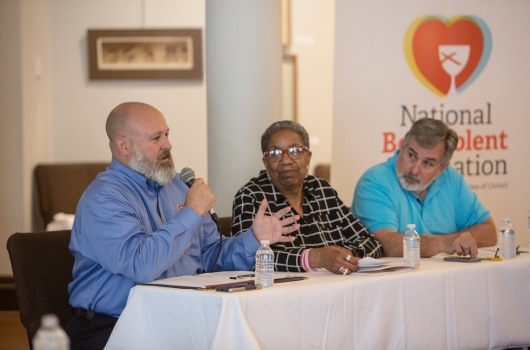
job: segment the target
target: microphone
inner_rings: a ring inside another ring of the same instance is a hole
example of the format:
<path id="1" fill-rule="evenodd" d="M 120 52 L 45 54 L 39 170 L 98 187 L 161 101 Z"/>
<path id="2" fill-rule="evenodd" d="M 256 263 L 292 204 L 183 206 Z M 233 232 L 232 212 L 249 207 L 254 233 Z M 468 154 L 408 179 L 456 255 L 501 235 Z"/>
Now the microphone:
<path id="1" fill-rule="evenodd" d="M 181 170 L 180 175 L 180 180 L 184 183 L 189 187 L 191 187 L 196 179 L 194 171 L 190 168 L 186 167 Z M 219 219 L 213 208 L 211 208 L 209 212 L 210 215 L 213 221 L 219 226 L 220 224 Z"/>
<path id="2" fill-rule="evenodd" d="M 218 217 L 213 208 L 211 208 L 209 212 L 210 215 L 217 227 L 217 231 L 219 232 L 219 246 L 216 258 L 211 267 L 210 272 L 214 272 L 215 267 L 219 258 L 221 252 L 223 240 L 223 235 L 221 232 L 220 222 Z M 180 175 L 180 180 L 184 183 L 189 187 L 191 187 L 195 180 L 195 172 L 190 168 L 186 167 L 181 170 Z"/>

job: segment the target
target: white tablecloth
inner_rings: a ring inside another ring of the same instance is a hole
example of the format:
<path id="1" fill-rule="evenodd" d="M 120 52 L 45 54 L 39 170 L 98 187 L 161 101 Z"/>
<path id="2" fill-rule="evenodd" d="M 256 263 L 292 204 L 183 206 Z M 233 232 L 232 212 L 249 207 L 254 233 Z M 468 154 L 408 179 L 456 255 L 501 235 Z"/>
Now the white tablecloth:
<path id="1" fill-rule="evenodd" d="M 137 286 L 131 290 L 126 308 L 119 319 L 105 349 L 366 349 L 490 349 L 530 345 L 530 254 L 523 254 L 515 259 L 501 262 L 484 261 L 477 263 L 443 262 L 441 256 L 421 260 L 421 268 L 415 271 L 377 276 L 345 276 L 319 272 L 306 273 L 308 280 L 279 284 L 270 289 L 233 293 L 187 290 L 161 287 Z"/>

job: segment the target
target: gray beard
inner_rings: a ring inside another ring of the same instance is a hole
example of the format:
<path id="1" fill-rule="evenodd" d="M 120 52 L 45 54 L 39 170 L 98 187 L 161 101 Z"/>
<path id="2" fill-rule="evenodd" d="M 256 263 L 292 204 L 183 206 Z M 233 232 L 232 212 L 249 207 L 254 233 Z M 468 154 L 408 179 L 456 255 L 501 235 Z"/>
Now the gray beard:
<path id="1" fill-rule="evenodd" d="M 409 172 L 406 172 L 400 173 L 397 168 L 397 163 L 396 166 L 395 171 L 399 181 L 402 188 L 408 191 L 415 192 L 419 192 L 423 191 L 428 188 L 428 186 L 433 182 L 431 181 L 430 183 L 422 185 L 420 180 L 418 179 L 413 175 Z M 416 183 L 411 183 L 406 180 L 412 180 Z"/>
<path id="2" fill-rule="evenodd" d="M 133 155 L 128 165 L 132 169 L 143 175 L 148 179 L 155 182 L 160 186 L 164 186 L 172 181 L 176 173 L 170 151 L 165 151 L 160 154 L 157 161 L 151 162 L 142 154 L 138 146 L 134 143 L 133 148 Z M 164 163 L 160 163 L 160 160 L 166 156 L 168 157 L 168 161 Z"/>

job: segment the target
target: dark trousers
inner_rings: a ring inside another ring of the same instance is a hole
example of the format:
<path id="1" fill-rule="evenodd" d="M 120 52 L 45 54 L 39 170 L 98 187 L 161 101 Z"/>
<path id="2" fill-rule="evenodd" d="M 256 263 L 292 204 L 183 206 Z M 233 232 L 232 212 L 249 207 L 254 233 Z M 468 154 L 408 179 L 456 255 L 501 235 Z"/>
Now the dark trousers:
<path id="1" fill-rule="evenodd" d="M 83 318 L 75 315 L 71 317 L 67 326 L 66 331 L 70 339 L 70 350 L 103 350 L 118 319 L 114 317 L 99 313 L 95 313 L 92 319 Z"/>

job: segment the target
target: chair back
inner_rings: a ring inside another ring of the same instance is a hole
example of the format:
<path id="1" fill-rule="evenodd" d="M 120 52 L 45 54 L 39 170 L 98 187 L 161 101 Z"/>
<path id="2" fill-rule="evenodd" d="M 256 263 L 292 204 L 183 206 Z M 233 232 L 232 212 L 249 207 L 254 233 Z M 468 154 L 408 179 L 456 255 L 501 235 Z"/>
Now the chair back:
<path id="1" fill-rule="evenodd" d="M 71 234 L 71 229 L 62 231 L 55 231 L 24 233 L 16 233 L 10 236 L 7 242 L 7 247 L 12 267 L 17 299 L 21 321 L 27 331 L 30 346 L 33 338 L 40 325 L 41 317 L 45 314 L 54 314 L 58 316 L 61 327 L 65 328 L 71 316 L 71 308 L 69 304 L 69 294 L 67 288 L 68 284 L 73 280 L 72 274 L 74 259 L 68 248 Z"/>
<path id="2" fill-rule="evenodd" d="M 220 224 L 220 233 L 227 237 L 231 237 L 231 231 L 232 221 L 232 217 L 221 217 L 219 218 Z"/>
<path id="3" fill-rule="evenodd" d="M 42 218 L 44 227 L 53 220 L 53 216 L 60 212 L 67 214 L 75 214 L 76 209 L 80 198 L 90 183 L 96 178 L 97 174 L 105 170 L 109 163 L 65 163 L 63 164 L 43 164 L 36 166 L 35 171 L 34 170 L 37 199 L 37 205 L 38 211 Z"/>
<path id="4" fill-rule="evenodd" d="M 315 171 L 314 176 L 325 180 L 329 182 L 330 182 L 330 164 L 320 164 L 315 167 Z"/>

